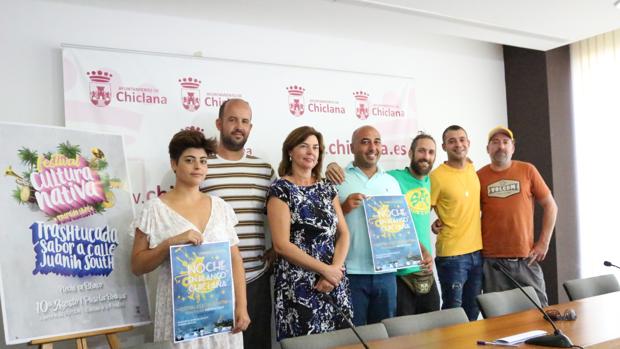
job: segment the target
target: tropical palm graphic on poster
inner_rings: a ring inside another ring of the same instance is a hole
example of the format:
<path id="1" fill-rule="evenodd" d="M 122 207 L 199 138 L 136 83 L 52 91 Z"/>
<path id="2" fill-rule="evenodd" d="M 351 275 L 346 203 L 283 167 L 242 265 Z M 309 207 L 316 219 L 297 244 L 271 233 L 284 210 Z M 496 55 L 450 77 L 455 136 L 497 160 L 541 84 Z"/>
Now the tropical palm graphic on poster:
<path id="1" fill-rule="evenodd" d="M 123 142 L 121 136 L 33 125 L 0 124 L 0 148 L 3 154 L 0 165 L 5 174 L 0 181 L 0 209 L 7 214 L 0 224 L 2 239 L 0 262 L 3 317 L 5 326 L 5 340 L 7 344 L 23 343 L 33 339 L 125 325 L 139 325 L 149 322 L 149 312 L 143 280 L 132 275 L 129 269 L 129 262 L 132 240 L 128 233 L 133 216 L 127 179 Z"/>

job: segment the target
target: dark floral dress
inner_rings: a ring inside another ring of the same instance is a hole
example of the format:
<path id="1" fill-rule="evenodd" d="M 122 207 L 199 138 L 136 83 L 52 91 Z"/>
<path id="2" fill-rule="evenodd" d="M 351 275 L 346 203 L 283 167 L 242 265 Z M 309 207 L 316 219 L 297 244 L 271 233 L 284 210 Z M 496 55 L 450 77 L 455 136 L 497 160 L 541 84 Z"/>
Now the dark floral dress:
<path id="1" fill-rule="evenodd" d="M 321 275 L 291 263 L 282 257 L 278 257 L 275 264 L 275 275 L 274 298 L 276 332 L 278 341 L 285 338 L 317 333 L 327 332 L 346 327 L 346 323 L 335 308 L 325 300 L 321 294 L 313 288 Z M 335 186 L 324 180 L 310 186 L 298 186 L 284 179 L 278 179 L 270 187 L 268 197 L 274 196 L 285 202 L 289 207 L 291 215 L 290 241 L 309 255 L 327 264 L 332 264 L 338 219 L 332 203 L 337 194 Z M 345 276 L 340 284 L 329 293 L 339 307 L 348 315 L 352 316 L 349 282 Z"/>

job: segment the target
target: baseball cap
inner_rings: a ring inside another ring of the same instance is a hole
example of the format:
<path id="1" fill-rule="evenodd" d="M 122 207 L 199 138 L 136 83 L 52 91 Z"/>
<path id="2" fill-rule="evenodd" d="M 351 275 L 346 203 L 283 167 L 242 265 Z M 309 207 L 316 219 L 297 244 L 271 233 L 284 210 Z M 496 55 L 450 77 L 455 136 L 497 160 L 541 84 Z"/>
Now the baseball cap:
<path id="1" fill-rule="evenodd" d="M 513 132 L 509 129 L 505 127 L 501 126 L 497 126 L 490 131 L 488 135 L 488 140 L 490 143 L 491 138 L 498 133 L 501 133 L 507 135 L 510 139 L 514 141 L 514 139 Z"/>

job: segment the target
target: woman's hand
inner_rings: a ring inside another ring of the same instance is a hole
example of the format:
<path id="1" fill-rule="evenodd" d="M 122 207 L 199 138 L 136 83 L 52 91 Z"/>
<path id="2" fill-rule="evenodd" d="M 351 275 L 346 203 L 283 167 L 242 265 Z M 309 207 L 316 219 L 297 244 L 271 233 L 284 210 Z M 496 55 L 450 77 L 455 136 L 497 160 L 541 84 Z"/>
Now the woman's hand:
<path id="1" fill-rule="evenodd" d="M 345 271 L 344 267 L 340 266 L 331 265 L 327 265 L 321 273 L 322 277 L 328 282 L 335 287 L 338 286 L 338 285 L 344 276 L 344 271 Z"/>
<path id="2" fill-rule="evenodd" d="M 232 332 L 237 333 L 241 331 L 245 331 L 251 322 L 251 320 L 247 311 L 247 307 L 236 307 L 235 310 L 235 326 Z"/>
<path id="3" fill-rule="evenodd" d="M 169 239 L 170 245 L 174 245 L 189 244 L 198 245 L 202 244 L 203 240 L 203 235 L 194 230 L 188 230 L 184 232 L 173 237 Z"/>
<path id="4" fill-rule="evenodd" d="M 318 281 L 314 287 L 318 292 L 327 293 L 331 292 L 334 288 L 334 286 L 323 277 L 320 277 Z"/>
<path id="5" fill-rule="evenodd" d="M 237 245 L 234 245 L 230 247 L 231 253 L 231 258 L 235 298 L 235 326 L 232 333 L 235 333 L 246 330 L 251 321 L 247 309 L 247 304 L 246 283 L 243 262 L 239 249 Z"/>

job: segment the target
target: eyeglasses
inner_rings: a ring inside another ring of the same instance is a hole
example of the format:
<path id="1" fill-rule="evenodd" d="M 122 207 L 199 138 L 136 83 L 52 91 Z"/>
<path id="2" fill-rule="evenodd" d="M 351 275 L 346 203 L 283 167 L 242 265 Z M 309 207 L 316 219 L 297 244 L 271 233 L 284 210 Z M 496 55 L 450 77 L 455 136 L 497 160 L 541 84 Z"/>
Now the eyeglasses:
<path id="1" fill-rule="evenodd" d="M 545 311 L 548 317 L 554 321 L 573 321 L 577 319 L 577 315 L 574 309 L 566 309 L 562 315 L 559 310 L 555 309 L 550 309 Z"/>

